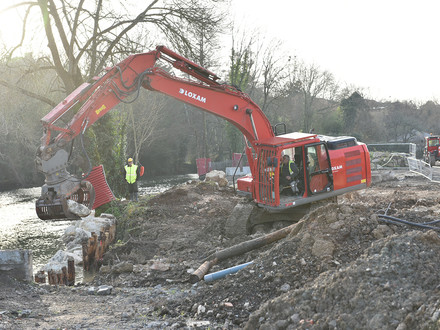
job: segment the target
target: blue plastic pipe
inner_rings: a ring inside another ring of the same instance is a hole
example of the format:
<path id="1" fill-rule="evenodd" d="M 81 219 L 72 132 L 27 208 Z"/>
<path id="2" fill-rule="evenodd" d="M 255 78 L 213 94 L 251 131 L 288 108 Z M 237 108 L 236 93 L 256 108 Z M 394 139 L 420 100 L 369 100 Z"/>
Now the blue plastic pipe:
<path id="1" fill-rule="evenodd" d="M 208 282 L 216 280 L 224 277 L 227 275 L 232 274 L 237 272 L 241 269 L 253 263 L 253 261 L 231 267 L 223 270 L 208 274 L 204 276 L 204 281 Z"/>

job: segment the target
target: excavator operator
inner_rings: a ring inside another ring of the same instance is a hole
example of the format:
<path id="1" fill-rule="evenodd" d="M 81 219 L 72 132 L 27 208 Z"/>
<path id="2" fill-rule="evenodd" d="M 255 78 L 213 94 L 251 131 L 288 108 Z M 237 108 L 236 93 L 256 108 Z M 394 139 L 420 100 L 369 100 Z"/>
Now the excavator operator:
<path id="1" fill-rule="evenodd" d="M 280 189 L 280 193 L 282 193 L 285 187 L 291 187 L 292 182 L 296 182 L 299 172 L 299 170 L 296 164 L 291 160 L 289 155 L 284 155 L 282 161 L 280 168 L 280 179 L 279 183 Z M 292 190 L 293 193 L 298 192 Z"/>

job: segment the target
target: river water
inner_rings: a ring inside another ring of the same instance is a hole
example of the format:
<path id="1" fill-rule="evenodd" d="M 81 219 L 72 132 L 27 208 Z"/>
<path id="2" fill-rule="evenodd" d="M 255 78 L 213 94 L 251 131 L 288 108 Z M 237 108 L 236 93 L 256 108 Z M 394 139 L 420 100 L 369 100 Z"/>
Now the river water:
<path id="1" fill-rule="evenodd" d="M 32 250 L 34 274 L 60 249 L 64 249 L 63 243 L 61 237 L 68 226 L 74 224 L 74 221 L 44 221 L 39 219 L 36 214 L 35 207 L 35 203 L 41 191 L 40 187 L 20 189 L 4 192 L 0 192 L 0 250 L 11 249 L 28 249 Z M 191 180 L 199 179 L 197 174 L 187 174 L 189 175 L 168 176 L 158 177 L 140 181 L 139 186 L 139 196 L 150 194 L 157 194 L 167 190 L 176 185 Z"/>

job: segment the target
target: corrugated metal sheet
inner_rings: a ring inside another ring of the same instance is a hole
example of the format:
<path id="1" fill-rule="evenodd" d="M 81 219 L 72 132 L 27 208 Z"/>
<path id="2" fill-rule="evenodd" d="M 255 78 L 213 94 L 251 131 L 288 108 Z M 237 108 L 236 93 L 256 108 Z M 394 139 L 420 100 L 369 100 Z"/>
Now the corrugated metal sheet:
<path id="1" fill-rule="evenodd" d="M 105 175 L 103 165 L 100 165 L 93 168 L 90 174 L 86 179 L 93 185 L 95 192 L 95 200 L 92 209 L 96 209 L 96 208 L 109 202 L 115 199 L 115 197 L 108 184 Z"/>

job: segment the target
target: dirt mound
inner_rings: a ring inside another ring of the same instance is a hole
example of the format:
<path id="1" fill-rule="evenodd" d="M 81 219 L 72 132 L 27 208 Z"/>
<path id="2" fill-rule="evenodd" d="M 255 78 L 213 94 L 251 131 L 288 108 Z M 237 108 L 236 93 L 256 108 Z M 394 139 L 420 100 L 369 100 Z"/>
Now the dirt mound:
<path id="1" fill-rule="evenodd" d="M 258 327 L 269 328 L 275 323 L 280 329 L 292 324 L 295 328 L 346 329 L 373 329 L 386 328 L 403 329 L 438 328 L 439 306 L 438 296 L 439 290 L 437 274 L 440 270 L 440 238 L 433 230 L 426 233 L 411 232 L 400 235 L 395 235 L 376 241 L 359 258 L 335 271 L 326 271 L 303 287 L 289 292 L 265 304 L 251 316 L 246 328 L 253 329 Z"/>
<path id="2" fill-rule="evenodd" d="M 381 183 L 367 190 L 344 195 L 336 203 L 324 203 L 300 220 L 301 230 L 276 243 L 224 261 L 212 268 L 212 272 L 250 261 L 254 263 L 235 274 L 214 282 L 200 282 L 193 287 L 194 291 L 182 300 L 160 299 L 153 304 L 156 313 L 163 313 L 172 319 L 183 314 L 224 327 L 271 328 L 275 323 L 278 328 L 373 328 L 382 326 L 414 328 L 421 324 L 431 324 L 436 304 L 431 305 L 428 313 L 418 313 L 420 298 L 431 295 L 436 289 L 432 274 L 436 274 L 437 254 L 440 245 L 433 232 L 425 233 L 406 225 L 385 223 L 379 216 L 384 213 L 418 222 L 432 221 L 438 213 L 436 194 L 425 193 L 439 188 L 422 179 L 411 177 L 405 180 Z M 140 220 L 143 233 L 137 238 L 144 242 L 153 241 L 160 245 L 155 252 L 172 265 L 168 271 L 112 277 L 113 284 L 119 280 L 135 286 L 154 285 L 183 281 L 188 278 L 188 270 L 194 270 L 210 252 L 259 236 L 226 238 L 224 234 L 225 220 L 237 203 L 250 203 L 215 189 L 198 193 L 207 186 L 187 185 L 164 194 L 151 201 L 148 213 L 148 221 Z M 157 216 L 168 214 L 160 220 L 167 229 L 158 235 Z M 425 250 L 429 251 L 420 259 L 419 254 Z M 184 214 L 180 212 L 183 204 Z"/>
<path id="3" fill-rule="evenodd" d="M 135 328 L 312 329 L 434 329 L 440 327 L 440 306 L 437 275 L 440 267 L 440 241 L 436 227 L 440 213 L 438 209 L 440 185 L 407 173 L 392 181 L 377 183 L 368 189 L 338 197 L 337 203 L 320 203 L 296 223 L 295 228 L 286 238 L 252 251 L 222 261 L 212 267 L 210 273 L 250 261 L 254 262 L 236 273 L 212 282 L 202 281 L 191 285 L 189 277 L 212 253 L 264 235 L 262 231 L 252 235 L 227 236 L 228 220 L 237 205 L 248 205 L 251 201 L 235 195 L 231 188 L 220 188 L 214 183 L 190 183 L 181 185 L 153 198 L 142 198 L 139 203 L 126 205 L 124 216 L 118 219 L 119 236 L 118 241 L 105 256 L 104 263 L 91 285 L 111 285 L 114 289 L 109 297 L 90 297 L 82 287 L 73 291 L 61 290 L 56 294 L 41 293 L 38 298 L 44 306 L 50 306 L 51 313 L 36 307 L 38 323 L 42 328 L 64 327 L 60 315 L 64 315 L 66 298 L 69 303 L 68 324 L 94 329 L 98 317 L 100 328 Z M 435 231 L 418 227 L 414 224 L 427 224 L 434 227 Z M 384 215 L 410 222 L 389 222 Z M 18 324 L 23 327 L 34 325 L 25 319 Z M 9 318 L 7 323 L 17 325 L 13 319 Z"/>

